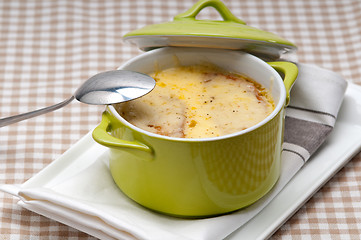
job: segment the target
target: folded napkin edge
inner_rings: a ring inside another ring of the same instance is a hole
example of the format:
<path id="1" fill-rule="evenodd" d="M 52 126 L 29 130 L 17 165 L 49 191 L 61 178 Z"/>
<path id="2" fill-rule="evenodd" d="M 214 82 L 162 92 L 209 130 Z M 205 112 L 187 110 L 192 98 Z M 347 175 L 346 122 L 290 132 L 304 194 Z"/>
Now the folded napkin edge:
<path id="1" fill-rule="evenodd" d="M 5 192 L 3 193 L 7 193 L 15 197 L 20 198 L 21 198 L 19 194 L 19 193 L 21 190 L 22 189 L 20 184 L 0 184 L 0 191 Z"/>

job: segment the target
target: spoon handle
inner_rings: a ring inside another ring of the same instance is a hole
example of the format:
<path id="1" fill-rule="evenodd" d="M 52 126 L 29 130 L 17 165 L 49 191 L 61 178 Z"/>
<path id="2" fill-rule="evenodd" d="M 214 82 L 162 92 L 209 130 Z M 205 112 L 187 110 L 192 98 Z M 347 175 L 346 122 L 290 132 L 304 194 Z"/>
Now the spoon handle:
<path id="1" fill-rule="evenodd" d="M 54 105 L 40 109 L 30 112 L 17 115 L 0 119 L 0 127 L 6 126 L 17 122 L 25 120 L 31 118 L 50 112 L 54 111 L 65 106 L 71 102 L 74 98 L 74 96 L 72 96 L 72 97 L 64 101 Z"/>

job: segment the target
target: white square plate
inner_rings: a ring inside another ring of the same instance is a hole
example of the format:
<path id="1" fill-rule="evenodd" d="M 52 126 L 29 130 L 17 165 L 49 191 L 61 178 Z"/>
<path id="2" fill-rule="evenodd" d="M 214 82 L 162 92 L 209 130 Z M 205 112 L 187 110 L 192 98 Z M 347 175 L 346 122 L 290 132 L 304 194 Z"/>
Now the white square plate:
<path id="1" fill-rule="evenodd" d="M 338 171 L 356 154 L 361 150 L 361 87 L 353 84 L 349 84 L 344 100 L 340 110 L 336 124 L 334 129 L 326 141 L 321 147 L 276 197 L 257 215 L 246 224 L 241 227 L 231 234 L 227 239 L 264 239 L 270 236 L 290 217 L 321 187 Z M 91 165 L 94 159 L 104 158 L 108 149 L 95 143 L 89 133 L 60 157 L 39 173 L 23 184 L 23 188 L 31 188 L 52 186 L 65 180 Z M 71 220 L 63 219 L 63 223 L 70 225 Z M 80 226 L 78 229 L 83 230 Z"/>

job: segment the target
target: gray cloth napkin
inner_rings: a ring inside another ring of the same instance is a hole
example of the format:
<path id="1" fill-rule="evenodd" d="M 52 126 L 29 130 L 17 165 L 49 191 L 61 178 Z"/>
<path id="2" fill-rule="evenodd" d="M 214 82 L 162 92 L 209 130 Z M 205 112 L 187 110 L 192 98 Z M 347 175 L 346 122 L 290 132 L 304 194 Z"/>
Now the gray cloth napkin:
<path id="1" fill-rule="evenodd" d="M 213 239 L 222 239 L 246 223 L 266 207 L 306 162 L 325 140 L 335 124 L 338 111 L 341 105 L 347 85 L 346 81 L 339 75 L 318 67 L 299 63 L 299 75 L 291 93 L 291 101 L 286 110 L 284 149 L 282 156 L 282 167 L 280 179 L 272 190 L 260 200 L 246 208 L 223 216 L 194 220 L 175 218 L 155 213 L 141 207 L 130 200 L 121 193 L 112 180 L 107 164 L 107 150 L 98 145 L 91 139 L 90 134 L 80 141 L 69 151 L 27 182 L 20 186 L 12 185 L 1 185 L 0 189 L 20 198 L 19 204 L 30 210 L 74 227 L 102 239 Z M 77 152 L 76 148 L 86 149 L 81 154 Z M 44 179 L 49 181 L 44 184 Z"/>
<path id="2" fill-rule="evenodd" d="M 332 130 L 347 87 L 347 82 L 339 75 L 333 72 L 311 65 L 301 64 L 297 64 L 299 69 L 299 74 L 296 82 L 291 91 L 291 100 L 289 105 L 286 109 L 285 131 L 283 151 L 297 155 L 305 163 L 310 157 L 320 146 L 324 141 Z"/>

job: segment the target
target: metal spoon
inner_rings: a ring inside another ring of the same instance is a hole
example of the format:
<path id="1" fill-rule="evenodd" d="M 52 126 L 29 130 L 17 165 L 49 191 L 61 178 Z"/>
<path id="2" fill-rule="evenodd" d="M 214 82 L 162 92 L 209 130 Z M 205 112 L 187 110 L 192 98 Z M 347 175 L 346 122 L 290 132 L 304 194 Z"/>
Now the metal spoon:
<path id="1" fill-rule="evenodd" d="M 114 70 L 112 71 L 102 72 L 90 78 L 79 87 L 72 97 L 58 104 L 30 112 L 9 117 L 0 119 L 0 127 L 1 127 L 34 117 L 56 110 L 65 106 L 71 102 L 74 98 L 83 103 L 98 105 L 103 105 L 119 103 L 135 99 L 149 93 L 155 86 L 155 80 L 148 75 L 136 72 L 123 70 Z"/>

